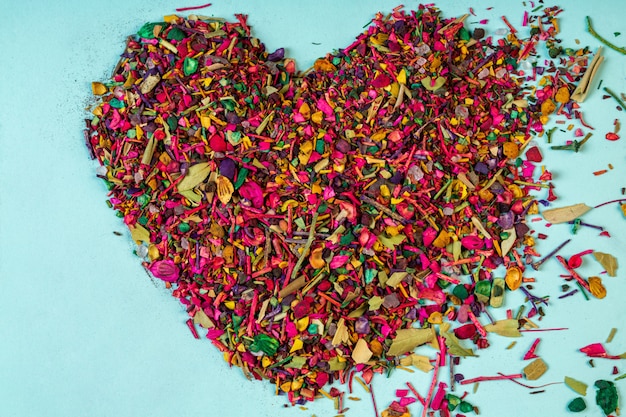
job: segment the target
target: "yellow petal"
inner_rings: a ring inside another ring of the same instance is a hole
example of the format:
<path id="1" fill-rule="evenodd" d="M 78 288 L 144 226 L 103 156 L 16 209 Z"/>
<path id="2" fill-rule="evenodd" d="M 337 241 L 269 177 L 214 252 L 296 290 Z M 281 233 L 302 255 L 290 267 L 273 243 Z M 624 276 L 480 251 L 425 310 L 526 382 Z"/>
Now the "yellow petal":
<path id="1" fill-rule="evenodd" d="M 216 179 L 217 187 L 217 192 L 219 200 L 225 205 L 230 201 L 234 192 L 234 186 L 228 178 L 224 176 L 220 176 Z"/>
<path id="2" fill-rule="evenodd" d="M 102 95 L 106 93 L 107 91 L 107 89 L 105 85 L 101 83 L 97 82 L 92 82 L 92 91 L 94 95 Z"/>
<path id="3" fill-rule="evenodd" d="M 291 354 L 292 353 L 301 349 L 302 349 L 303 345 L 303 341 L 300 339 L 294 339 L 294 341 L 289 353 Z"/>

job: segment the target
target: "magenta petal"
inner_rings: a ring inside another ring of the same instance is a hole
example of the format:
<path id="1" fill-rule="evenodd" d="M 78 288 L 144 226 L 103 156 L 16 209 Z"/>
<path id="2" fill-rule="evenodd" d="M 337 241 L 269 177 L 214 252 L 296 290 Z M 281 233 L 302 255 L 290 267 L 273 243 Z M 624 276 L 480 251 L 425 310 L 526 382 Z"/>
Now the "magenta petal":
<path id="1" fill-rule="evenodd" d="M 598 343 L 594 343 L 586 346 L 580 349 L 580 351 L 590 357 L 604 357 L 608 354 L 607 353 L 602 344 Z"/>
<path id="2" fill-rule="evenodd" d="M 262 208 L 264 199 L 263 195 L 263 191 L 257 183 L 253 181 L 248 181 L 239 188 L 239 194 L 244 198 L 250 201 L 255 208 Z"/>
<path id="3" fill-rule="evenodd" d="M 437 235 L 437 231 L 433 228 L 432 227 L 428 227 L 423 233 L 423 242 L 426 247 L 430 246 L 435 239 Z"/>
<path id="4" fill-rule="evenodd" d="M 178 280 L 180 272 L 179 268 L 175 264 L 172 260 L 163 260 L 154 262 L 149 268 L 151 272 L 155 277 L 168 282 L 175 282 Z"/>
<path id="5" fill-rule="evenodd" d="M 340 255 L 333 257 L 329 265 L 330 269 L 334 269 L 339 268 L 345 265 L 348 261 L 350 257 L 347 255 Z"/>
<path id="6" fill-rule="evenodd" d="M 401 406 L 405 407 L 417 401 L 415 400 L 417 399 L 410 397 L 403 397 L 401 398 L 400 398 L 399 402 Z"/>
<path id="7" fill-rule="evenodd" d="M 207 333 L 206 337 L 211 340 L 215 340 L 217 339 L 224 334 L 224 331 L 219 329 L 209 329 L 207 332 Z"/>
<path id="8" fill-rule="evenodd" d="M 408 395 L 409 391 L 406 389 L 397 389 L 395 393 L 396 397 L 406 397 Z"/>
<path id="9" fill-rule="evenodd" d="M 462 246 L 470 250 L 481 249 L 484 245 L 483 239 L 479 238 L 480 237 L 473 235 L 469 235 L 471 236 L 466 236 L 461 239 L 461 242 Z"/>

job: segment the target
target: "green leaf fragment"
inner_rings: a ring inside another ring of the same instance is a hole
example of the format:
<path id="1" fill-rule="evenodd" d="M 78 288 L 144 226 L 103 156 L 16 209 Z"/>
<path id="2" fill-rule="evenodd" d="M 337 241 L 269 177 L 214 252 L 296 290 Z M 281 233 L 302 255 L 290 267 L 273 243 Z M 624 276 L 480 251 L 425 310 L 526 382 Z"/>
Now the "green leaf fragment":
<path id="1" fill-rule="evenodd" d="M 466 357 L 471 356 L 477 356 L 472 349 L 469 349 L 462 346 L 458 338 L 452 333 L 440 331 L 440 335 L 445 338 L 445 343 L 448 349 L 448 353 L 454 356 Z"/>
<path id="2" fill-rule="evenodd" d="M 169 40 L 175 40 L 179 41 L 184 39 L 185 37 L 185 33 L 177 27 L 173 27 L 168 33 L 167 38 Z"/>
<path id="3" fill-rule="evenodd" d="M 564 384 L 577 393 L 582 396 L 586 396 L 587 390 L 588 385 L 582 382 L 570 377 L 566 376 L 564 379 Z"/>
<path id="4" fill-rule="evenodd" d="M 178 191 L 186 191 L 192 189 L 204 181 L 209 175 L 211 171 L 211 167 L 209 163 L 203 162 L 190 166 L 186 175 L 183 179 L 178 185 Z"/>
<path id="5" fill-rule="evenodd" d="M 618 405 L 618 394 L 614 384 L 612 382 L 605 380 L 598 380 L 594 383 L 597 389 L 596 396 L 596 403 L 603 411 L 607 416 L 616 410 Z"/>
<path id="6" fill-rule="evenodd" d="M 416 347 L 432 341 L 434 337 L 434 333 L 432 329 L 401 329 L 396 332 L 396 335 L 387 353 L 387 356 L 397 356 L 411 351 Z"/>
<path id="7" fill-rule="evenodd" d="M 198 67 L 198 61 L 195 59 L 188 57 L 187 56 L 184 60 L 183 65 L 183 70 L 185 75 L 188 76 L 193 74 L 197 71 Z"/>
<path id="8" fill-rule="evenodd" d="M 306 359 L 308 358 L 301 356 L 294 356 L 291 361 L 285 365 L 283 366 L 286 368 L 301 369 L 306 363 Z"/>
<path id="9" fill-rule="evenodd" d="M 433 81 L 431 77 L 427 76 L 423 78 L 421 82 L 424 87 L 425 88 L 430 91 L 435 91 L 439 89 L 444 85 L 446 81 L 446 77 L 438 77 Z"/>
<path id="10" fill-rule="evenodd" d="M 154 30 L 155 26 L 160 25 L 162 26 L 166 24 L 163 22 L 160 23 L 158 22 L 154 23 L 145 23 L 140 29 L 137 33 L 139 37 L 146 39 L 153 39 L 155 38 L 154 34 Z"/>
<path id="11" fill-rule="evenodd" d="M 279 347 L 279 341 L 265 334 L 259 334 L 254 337 L 254 341 L 250 346 L 250 350 L 253 352 L 257 352 L 261 351 L 267 355 L 271 356 L 275 355 Z"/>
<path id="12" fill-rule="evenodd" d="M 391 250 L 395 250 L 395 245 L 399 245 L 405 241 L 406 240 L 406 236 L 402 235 L 399 234 L 388 238 L 382 234 L 378 236 L 378 241 L 386 247 Z"/>
<path id="13" fill-rule="evenodd" d="M 578 397 L 570 401 L 570 402 L 567 406 L 568 410 L 574 412 L 578 412 L 582 411 L 586 409 L 586 404 L 583 398 L 582 397 Z"/>

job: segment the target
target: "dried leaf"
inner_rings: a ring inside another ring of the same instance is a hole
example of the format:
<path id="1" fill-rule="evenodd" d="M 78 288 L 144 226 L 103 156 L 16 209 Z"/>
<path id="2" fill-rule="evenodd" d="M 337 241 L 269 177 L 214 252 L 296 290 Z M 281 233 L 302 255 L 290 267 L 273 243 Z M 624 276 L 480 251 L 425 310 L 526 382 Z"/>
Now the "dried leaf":
<path id="1" fill-rule="evenodd" d="M 606 270 L 608 275 L 612 277 L 616 277 L 616 271 L 618 267 L 617 260 L 615 257 L 610 254 L 601 252 L 595 252 L 594 250 L 593 254 L 595 258 L 602 266 Z"/>
<path id="2" fill-rule="evenodd" d="M 430 76 L 427 76 L 422 79 L 422 84 L 427 90 L 431 91 L 435 91 L 439 89 L 444 85 L 446 81 L 446 77 L 438 77 L 433 81 Z"/>
<path id="3" fill-rule="evenodd" d="M 389 278 L 386 282 L 386 286 L 393 287 L 391 288 L 396 288 L 408 274 L 407 272 L 394 272 Z"/>
<path id="4" fill-rule="evenodd" d="M 430 358 L 426 356 L 414 354 L 411 354 L 405 357 L 400 360 L 400 364 L 403 366 L 413 366 L 426 373 L 434 368 L 430 362 Z"/>
<path id="5" fill-rule="evenodd" d="M 300 369 L 306 364 L 306 362 L 307 358 L 302 356 L 294 356 L 290 362 L 284 365 L 285 368 Z"/>
<path id="6" fill-rule="evenodd" d="M 354 348 L 351 356 L 356 364 L 363 364 L 368 362 L 374 353 L 369 349 L 367 342 L 363 339 L 359 339 L 356 344 Z"/>
<path id="7" fill-rule="evenodd" d="M 395 246 L 400 244 L 404 242 L 405 239 L 406 241 L 406 236 L 400 234 L 387 238 L 382 234 L 378 236 L 378 240 L 386 247 L 391 250 L 395 250 Z"/>
<path id="8" fill-rule="evenodd" d="M 495 333 L 502 336 L 507 337 L 521 337 L 521 334 L 518 329 L 519 325 L 518 320 L 514 319 L 506 319 L 497 321 L 495 323 L 484 326 L 487 332 Z"/>
<path id="9" fill-rule="evenodd" d="M 579 381 L 567 376 L 565 376 L 564 381 L 565 385 L 567 386 L 577 393 L 582 396 L 586 396 L 587 390 L 588 385 L 580 381 Z"/>
<path id="10" fill-rule="evenodd" d="M 137 242 L 151 243 L 150 242 L 150 235 L 149 231 L 142 226 L 143 225 L 137 223 L 133 226 L 129 226 L 130 231 L 132 239 Z"/>
<path id="11" fill-rule="evenodd" d="M 197 193 L 192 190 L 188 190 L 180 191 L 179 189 L 179 194 L 180 194 L 193 203 L 195 204 L 193 205 L 198 205 L 202 200 L 202 195 L 201 195 Z"/>
<path id="12" fill-rule="evenodd" d="M 410 329 L 403 329 L 397 330 L 396 335 L 387 353 L 387 356 L 397 356 L 411 351 L 416 347 L 429 342 L 435 337 L 432 329 L 416 329 L 412 328 Z"/>
<path id="13" fill-rule="evenodd" d="M 477 356 L 472 349 L 464 348 L 458 338 L 452 333 L 445 332 L 440 330 L 440 335 L 445 338 L 445 343 L 448 349 L 448 353 L 454 356 L 466 357 L 471 356 Z"/>
<path id="14" fill-rule="evenodd" d="M 217 188 L 217 194 L 219 199 L 224 205 L 228 203 L 231 199 L 234 192 L 234 186 L 228 178 L 223 176 L 219 176 L 216 180 Z"/>
<path id="15" fill-rule="evenodd" d="M 211 172 L 210 166 L 208 162 L 202 162 L 189 167 L 186 175 L 177 186 L 178 191 L 186 191 L 192 189 L 204 181 L 208 177 Z"/>
<path id="16" fill-rule="evenodd" d="M 202 309 L 199 309 L 195 314 L 193 320 L 194 324 L 198 324 L 204 328 L 210 329 L 215 327 L 215 326 L 213 322 L 206 314 Z"/>
<path id="17" fill-rule="evenodd" d="M 566 222 L 571 221 L 581 216 L 593 208 L 583 203 L 579 203 L 574 205 L 558 208 L 546 210 L 541 213 L 545 219 L 545 220 L 553 224 L 557 224 Z"/>

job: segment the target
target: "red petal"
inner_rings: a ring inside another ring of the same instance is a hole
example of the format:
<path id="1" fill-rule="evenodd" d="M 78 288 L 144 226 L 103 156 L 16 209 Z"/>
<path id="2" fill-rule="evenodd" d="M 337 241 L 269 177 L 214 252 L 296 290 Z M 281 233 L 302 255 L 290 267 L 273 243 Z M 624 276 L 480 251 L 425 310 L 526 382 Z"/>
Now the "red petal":
<path id="1" fill-rule="evenodd" d="M 543 157 L 538 147 L 535 146 L 528 149 L 526 153 L 526 159 L 529 161 L 537 163 L 542 162 L 543 158 Z"/>

